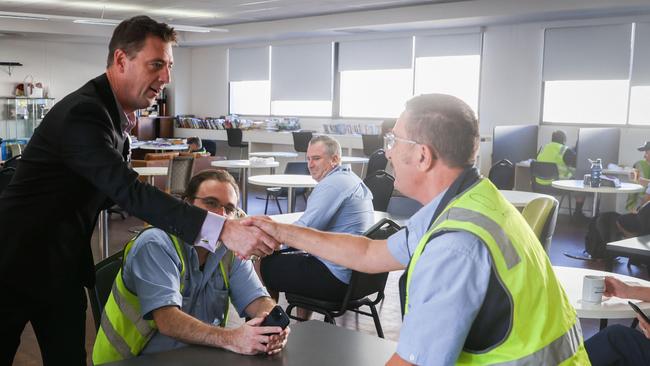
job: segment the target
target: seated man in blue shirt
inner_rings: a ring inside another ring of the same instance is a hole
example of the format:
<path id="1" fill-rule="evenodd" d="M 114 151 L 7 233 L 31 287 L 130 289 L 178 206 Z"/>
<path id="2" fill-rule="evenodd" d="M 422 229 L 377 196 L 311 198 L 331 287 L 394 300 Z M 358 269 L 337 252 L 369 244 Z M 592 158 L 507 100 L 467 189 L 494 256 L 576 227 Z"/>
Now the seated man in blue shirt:
<path id="1" fill-rule="evenodd" d="M 312 138 L 306 153 L 310 174 L 318 183 L 309 197 L 305 212 L 294 224 L 319 230 L 342 233 L 360 234 L 366 231 L 373 223 L 373 213 L 372 194 L 363 181 L 346 167 L 341 166 L 341 148 L 339 142 L 323 134 Z M 339 301 L 344 297 L 352 273 L 349 269 L 318 257 L 307 254 L 277 253 L 261 260 L 261 277 L 272 295 L 277 296 L 277 292 L 287 292 L 327 300 Z M 309 314 L 301 310 L 298 315 L 303 318 L 308 318 Z"/>
<path id="2" fill-rule="evenodd" d="M 222 245 L 213 253 L 201 247 L 187 244 L 157 228 L 150 228 L 145 230 L 126 245 L 124 262 L 105 307 L 93 352 L 93 363 L 100 364 L 132 357 L 144 353 L 158 352 L 193 344 L 224 348 L 240 354 L 278 353 L 286 343 L 290 328 L 268 327 L 258 326 L 275 305 L 256 275 L 251 262 L 238 259 L 232 252 Z M 184 195 L 185 201 L 212 212 L 232 219 L 243 212 L 237 210 L 238 188 L 232 176 L 225 171 L 217 170 L 206 170 L 194 176 L 189 183 Z M 225 329 L 230 300 L 241 316 L 249 316 L 254 318 L 237 328 Z"/>

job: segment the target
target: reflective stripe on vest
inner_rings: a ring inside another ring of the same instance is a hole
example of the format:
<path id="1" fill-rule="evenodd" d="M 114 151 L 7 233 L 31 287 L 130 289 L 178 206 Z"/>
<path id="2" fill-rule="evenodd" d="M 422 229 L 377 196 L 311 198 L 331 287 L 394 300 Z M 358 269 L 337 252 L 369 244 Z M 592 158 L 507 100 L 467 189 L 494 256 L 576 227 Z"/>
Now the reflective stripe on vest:
<path id="1" fill-rule="evenodd" d="M 122 267 L 117 275 L 103 312 L 98 333 L 93 350 L 93 363 L 99 364 L 133 357 L 139 355 L 157 330 L 154 320 L 144 320 L 137 295 L 128 289 L 123 282 L 122 271 L 133 244 L 137 238 L 137 235 L 125 247 Z M 186 278 L 186 259 L 182 245 L 175 236 L 169 235 L 179 258 L 181 268 L 180 275 L 180 293 L 184 290 Z M 234 254 L 228 250 L 219 263 L 219 267 L 226 289 L 229 290 L 229 281 L 228 276 L 234 260 Z M 224 319 L 219 326 L 225 326 L 228 318 L 229 302 L 228 296 L 225 306 Z"/>
<path id="2" fill-rule="evenodd" d="M 410 285 L 414 270 L 432 235 L 443 235 L 449 231 L 465 231 L 476 235 L 489 250 L 494 272 L 505 290 L 512 300 L 512 316 L 507 325 L 509 329 L 502 340 L 486 349 L 472 353 L 464 349 L 459 356 L 458 364 L 542 365 L 569 362 L 589 363 L 582 341 L 581 333 L 576 314 L 553 272 L 550 262 L 538 240 L 519 212 L 507 202 L 489 180 L 483 178 L 451 202 L 435 221 L 420 241 L 407 270 L 406 296 L 404 312 L 408 315 Z"/>
<path id="3" fill-rule="evenodd" d="M 564 161 L 564 154 L 568 148 L 564 145 L 556 142 L 551 142 L 544 146 L 538 155 L 536 160 L 540 162 L 546 162 L 555 163 L 558 169 L 559 179 L 566 179 L 571 178 L 573 174 L 571 168 L 568 167 Z M 552 181 L 550 180 L 535 178 L 538 184 L 545 185 L 550 185 Z"/>

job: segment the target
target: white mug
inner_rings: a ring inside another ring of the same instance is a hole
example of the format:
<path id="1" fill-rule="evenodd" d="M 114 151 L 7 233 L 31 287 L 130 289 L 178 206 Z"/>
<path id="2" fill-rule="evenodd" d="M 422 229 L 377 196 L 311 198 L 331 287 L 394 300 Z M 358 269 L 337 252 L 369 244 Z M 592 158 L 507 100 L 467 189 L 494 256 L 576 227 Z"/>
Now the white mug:
<path id="1" fill-rule="evenodd" d="M 589 303 L 598 304 L 602 302 L 602 297 L 605 290 L 605 276 L 586 275 L 583 280 L 582 297 L 582 301 Z"/>

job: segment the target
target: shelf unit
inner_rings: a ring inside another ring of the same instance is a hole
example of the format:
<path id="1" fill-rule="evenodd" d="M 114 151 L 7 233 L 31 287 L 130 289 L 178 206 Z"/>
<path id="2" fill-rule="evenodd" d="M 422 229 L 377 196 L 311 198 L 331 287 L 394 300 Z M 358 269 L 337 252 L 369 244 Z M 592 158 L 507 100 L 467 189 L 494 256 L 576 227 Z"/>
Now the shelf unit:
<path id="1" fill-rule="evenodd" d="M 1 148 L 2 160 L 6 159 L 20 152 L 23 145 L 25 145 L 52 105 L 54 98 L 3 97 L 0 97 L 0 137 L 4 140 Z"/>

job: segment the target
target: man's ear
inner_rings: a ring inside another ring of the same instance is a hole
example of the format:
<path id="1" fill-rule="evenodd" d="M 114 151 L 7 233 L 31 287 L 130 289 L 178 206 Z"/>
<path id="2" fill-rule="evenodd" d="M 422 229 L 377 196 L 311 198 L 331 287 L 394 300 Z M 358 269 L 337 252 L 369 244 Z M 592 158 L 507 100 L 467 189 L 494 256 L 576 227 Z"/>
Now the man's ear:
<path id="1" fill-rule="evenodd" d="M 434 149 L 428 146 L 423 144 L 418 145 L 417 154 L 418 154 L 417 161 L 418 168 L 423 171 L 431 170 L 435 165 L 437 161 L 437 154 Z"/>
<path id="2" fill-rule="evenodd" d="M 113 58 L 113 64 L 120 73 L 123 73 L 125 69 L 126 62 L 128 59 L 128 57 L 125 51 L 121 49 L 117 49 L 114 51 Z"/>

